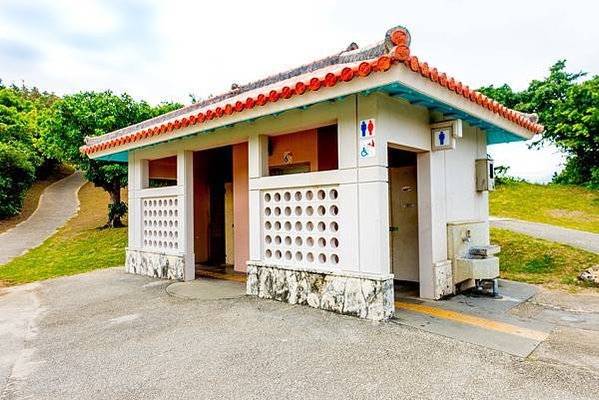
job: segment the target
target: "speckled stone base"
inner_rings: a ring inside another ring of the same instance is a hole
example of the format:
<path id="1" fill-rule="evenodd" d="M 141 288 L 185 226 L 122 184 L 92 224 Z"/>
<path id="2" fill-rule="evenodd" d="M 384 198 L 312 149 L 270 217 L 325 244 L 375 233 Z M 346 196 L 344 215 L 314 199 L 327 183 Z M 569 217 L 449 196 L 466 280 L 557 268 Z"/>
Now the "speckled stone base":
<path id="1" fill-rule="evenodd" d="M 374 275 L 345 272 L 323 271 L 306 268 L 293 268 L 249 262 L 247 271 L 248 277 L 246 290 L 248 295 L 255 295 L 262 298 L 271 299 L 296 304 L 308 305 L 315 308 L 377 321 L 387 320 L 394 315 L 394 302 L 393 279 L 391 274 L 379 275 Z"/>
<path id="2" fill-rule="evenodd" d="M 434 299 L 438 300 L 448 296 L 454 294 L 455 290 L 455 287 L 453 283 L 452 266 L 452 262 L 448 260 L 441 262 L 435 263 L 433 268 L 434 276 Z"/>
<path id="3" fill-rule="evenodd" d="M 127 249 L 126 256 L 125 271 L 129 273 L 144 275 L 160 278 L 183 280 L 184 276 L 184 257 L 181 256 Z"/>

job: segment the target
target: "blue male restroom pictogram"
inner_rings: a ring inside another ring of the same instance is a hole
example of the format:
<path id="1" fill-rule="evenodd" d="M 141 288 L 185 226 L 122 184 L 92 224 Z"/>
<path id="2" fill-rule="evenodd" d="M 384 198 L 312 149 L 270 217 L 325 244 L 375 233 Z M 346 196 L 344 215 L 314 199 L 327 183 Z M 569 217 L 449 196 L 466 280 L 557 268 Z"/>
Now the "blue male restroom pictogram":
<path id="1" fill-rule="evenodd" d="M 444 145 L 445 137 L 446 136 L 444 132 L 445 131 L 440 131 L 439 136 L 439 142 L 442 147 Z"/>
<path id="2" fill-rule="evenodd" d="M 367 125 L 365 121 L 362 121 L 361 126 L 360 124 L 361 135 L 362 137 L 366 137 L 366 135 Z"/>

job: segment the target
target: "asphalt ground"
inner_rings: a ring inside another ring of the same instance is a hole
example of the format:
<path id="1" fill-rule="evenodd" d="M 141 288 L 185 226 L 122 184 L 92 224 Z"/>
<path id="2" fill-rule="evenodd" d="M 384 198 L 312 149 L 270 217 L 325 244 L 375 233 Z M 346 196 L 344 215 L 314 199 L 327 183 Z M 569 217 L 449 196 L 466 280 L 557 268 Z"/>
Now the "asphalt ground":
<path id="1" fill-rule="evenodd" d="M 193 300 L 171 296 L 165 291 L 170 282 L 126 274 L 115 268 L 13 288 L 0 289 L 0 378 L 0 399 L 254 399 L 311 398 L 348 399 L 376 398 L 453 399 L 500 398 L 511 399 L 599 399 L 599 371 L 593 366 L 562 363 L 558 357 L 520 357 L 393 322 L 375 323 L 309 308 L 239 295 L 225 299 Z M 216 290 L 221 282 L 213 280 Z"/>

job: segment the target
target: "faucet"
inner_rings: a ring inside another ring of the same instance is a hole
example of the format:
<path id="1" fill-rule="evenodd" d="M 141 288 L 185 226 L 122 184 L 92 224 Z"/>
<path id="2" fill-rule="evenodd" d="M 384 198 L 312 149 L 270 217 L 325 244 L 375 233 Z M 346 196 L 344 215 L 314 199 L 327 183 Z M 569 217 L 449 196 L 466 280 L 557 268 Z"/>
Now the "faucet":
<path id="1" fill-rule="evenodd" d="M 469 228 L 467 231 L 466 229 L 466 234 L 462 239 L 463 242 L 470 244 L 471 242 L 471 231 Z"/>

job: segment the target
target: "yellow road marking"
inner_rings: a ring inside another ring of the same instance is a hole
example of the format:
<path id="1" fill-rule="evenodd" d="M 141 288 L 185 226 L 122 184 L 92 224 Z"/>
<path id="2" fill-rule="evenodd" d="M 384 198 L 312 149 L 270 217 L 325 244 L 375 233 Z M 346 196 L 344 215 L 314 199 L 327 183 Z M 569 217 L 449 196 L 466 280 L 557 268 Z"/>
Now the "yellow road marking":
<path id="1" fill-rule="evenodd" d="M 246 275 L 236 274 L 231 274 L 215 272 L 211 271 L 201 270 L 197 272 L 198 277 L 199 276 L 203 276 L 218 279 L 236 281 L 241 282 L 245 282 L 248 280 L 247 279 Z"/>
<path id="2" fill-rule="evenodd" d="M 521 327 L 506 323 L 491 320 L 425 305 L 395 301 L 395 308 L 401 309 L 431 316 L 478 327 L 486 329 L 519 336 L 534 340 L 543 341 L 547 338 L 549 334 L 544 332 Z M 247 282 L 247 276 L 240 274 L 221 273 L 212 271 L 200 270 L 197 274 L 204 277 L 241 282 Z"/>
<path id="3" fill-rule="evenodd" d="M 534 340 L 542 341 L 546 339 L 549 334 L 544 332 L 521 327 L 506 323 L 495 321 L 447 310 L 421 304 L 417 304 L 395 301 L 395 308 L 419 313 L 457 322 L 491 330 L 519 336 Z"/>

